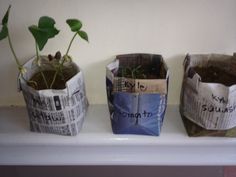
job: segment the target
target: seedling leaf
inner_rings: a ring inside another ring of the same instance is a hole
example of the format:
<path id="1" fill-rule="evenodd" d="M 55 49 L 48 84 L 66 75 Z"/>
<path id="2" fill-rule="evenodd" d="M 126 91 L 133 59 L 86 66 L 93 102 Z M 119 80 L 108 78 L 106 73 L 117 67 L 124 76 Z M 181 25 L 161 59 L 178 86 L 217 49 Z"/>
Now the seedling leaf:
<path id="1" fill-rule="evenodd" d="M 39 50 L 42 50 L 45 45 L 46 44 L 48 39 L 48 35 L 47 32 L 46 32 L 43 30 L 39 28 L 35 25 L 33 25 L 29 27 L 29 30 L 32 34 L 35 39 L 36 43 L 38 44 Z"/>
<path id="2" fill-rule="evenodd" d="M 38 23 L 38 27 L 41 28 L 50 28 L 54 27 L 55 23 L 55 20 L 52 18 L 47 16 L 43 16 L 41 17 L 40 18 Z"/>
<path id="3" fill-rule="evenodd" d="M 72 32 L 77 32 L 81 29 L 82 25 L 82 22 L 80 20 L 76 19 L 68 19 L 67 21 L 66 19 L 66 23 L 70 26 Z"/>
<path id="4" fill-rule="evenodd" d="M 2 25 L 7 25 L 8 21 L 9 14 L 11 6 L 10 4 L 8 8 L 8 9 L 2 20 Z"/>
<path id="5" fill-rule="evenodd" d="M 88 42 L 89 40 L 88 41 L 88 36 L 86 32 L 84 31 L 78 31 L 78 34 L 80 37 Z"/>
<path id="6" fill-rule="evenodd" d="M 0 40 L 5 39 L 8 35 L 8 27 L 7 26 L 9 14 L 11 6 L 10 4 L 8 8 L 8 9 L 4 16 L 2 20 L 2 28 L 0 32 Z"/>
<path id="7" fill-rule="evenodd" d="M 38 27 L 42 30 L 46 32 L 47 32 L 48 38 L 52 38 L 59 33 L 59 30 L 58 30 L 54 27 L 55 23 L 54 19 L 51 19 L 53 18 L 46 16 L 44 16 L 39 19 Z"/>
<path id="8" fill-rule="evenodd" d="M 5 39 L 8 35 L 8 29 L 6 25 L 3 25 L 0 33 L 0 40 Z"/>
<path id="9" fill-rule="evenodd" d="M 46 16 L 44 16 L 39 19 L 38 26 L 34 25 L 30 26 L 29 29 L 35 39 L 36 42 L 39 47 L 39 50 L 42 50 L 49 39 L 54 37 L 55 36 L 59 33 L 59 30 L 58 30 L 54 27 L 55 23 L 54 19 L 51 19 L 53 18 Z"/>

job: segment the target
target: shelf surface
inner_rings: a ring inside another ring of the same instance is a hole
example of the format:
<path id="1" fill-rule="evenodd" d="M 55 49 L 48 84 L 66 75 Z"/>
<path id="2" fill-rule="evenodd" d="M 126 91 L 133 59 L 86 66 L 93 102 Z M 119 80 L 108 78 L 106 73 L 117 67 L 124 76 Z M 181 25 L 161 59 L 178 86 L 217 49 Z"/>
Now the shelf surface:
<path id="1" fill-rule="evenodd" d="M 90 105 L 82 130 L 79 135 L 72 137 L 30 132 L 29 129 L 27 113 L 25 107 L 0 107 L 0 165 L 236 165 L 236 138 L 214 137 L 188 137 L 185 131 L 178 109 L 178 105 L 168 105 L 163 127 L 160 136 L 130 135 L 116 135 L 112 133 L 107 105 Z"/>

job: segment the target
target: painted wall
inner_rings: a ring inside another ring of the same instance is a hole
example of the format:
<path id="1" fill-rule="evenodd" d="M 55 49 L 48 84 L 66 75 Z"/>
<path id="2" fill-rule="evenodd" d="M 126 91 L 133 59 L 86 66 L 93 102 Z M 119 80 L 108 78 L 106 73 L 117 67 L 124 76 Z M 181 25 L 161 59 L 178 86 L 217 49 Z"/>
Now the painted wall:
<path id="1" fill-rule="evenodd" d="M 75 62 L 83 69 L 85 75 L 87 92 L 90 103 L 106 103 L 105 86 L 105 66 L 113 59 L 116 54 L 139 52 L 163 54 L 171 71 L 170 80 L 169 104 L 178 104 L 182 77 L 182 63 L 186 53 L 221 53 L 232 54 L 236 49 L 236 0 L 175 0 L 82 0 L 72 0 L 68 1 L 64 0 L 0 0 L 0 16 L 3 16 L 9 4 L 13 4 L 9 23 L 10 31 L 16 52 L 23 62 L 35 54 L 34 41 L 26 27 L 32 24 L 36 24 L 40 16 L 47 15 L 54 17 L 57 22 L 57 26 L 61 31 L 59 36 L 49 42 L 42 54 L 54 53 L 58 50 L 65 51 L 72 34 L 65 23 L 65 19 L 73 17 L 81 19 L 84 23 L 84 29 L 88 32 L 90 40 L 89 45 L 85 42 L 77 40 L 72 47 L 71 54 L 74 58 Z M 17 70 L 11 53 L 8 46 L 7 40 L 0 42 L 0 80 L 1 84 L 0 101 L 0 105 L 20 105 L 24 104 L 22 94 L 18 93 L 16 84 Z"/>

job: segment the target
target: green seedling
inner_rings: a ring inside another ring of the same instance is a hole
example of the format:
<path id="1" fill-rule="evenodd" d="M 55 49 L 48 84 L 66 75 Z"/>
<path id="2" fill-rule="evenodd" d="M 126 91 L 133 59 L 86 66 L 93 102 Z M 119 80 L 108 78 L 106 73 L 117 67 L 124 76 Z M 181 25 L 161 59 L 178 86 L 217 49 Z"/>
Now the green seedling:
<path id="1" fill-rule="evenodd" d="M 40 59 L 39 50 L 42 51 L 48 40 L 49 39 L 54 37 L 60 32 L 54 27 L 55 23 L 55 21 L 53 18 L 46 16 L 44 16 L 39 19 L 38 26 L 37 25 L 33 25 L 28 28 L 35 40 L 36 56 L 36 62 L 39 68 L 39 70 L 46 86 L 48 89 L 49 87 L 46 78 L 42 70 L 41 64 L 40 63 Z"/>
<path id="2" fill-rule="evenodd" d="M 70 42 L 65 55 L 61 58 L 61 56 L 60 52 L 56 52 L 55 58 L 50 55 L 48 56 L 49 60 L 53 60 L 54 58 L 58 61 L 57 62 L 53 62 L 52 64 L 55 69 L 55 73 L 53 77 L 52 83 L 48 83 L 45 75 L 42 69 L 41 62 L 40 63 L 41 58 L 39 52 L 42 51 L 47 42 L 50 38 L 54 38 L 59 32 L 59 31 L 55 26 L 56 21 L 52 18 L 47 16 L 43 16 L 42 18 L 41 16 L 38 22 L 38 25 L 32 25 L 28 28 L 35 40 L 36 58 L 36 64 L 38 65 L 40 73 L 42 77 L 47 89 L 52 88 L 55 82 L 57 75 L 59 75 L 63 78 L 62 68 L 65 61 L 70 61 L 72 60 L 70 56 L 69 57 L 69 52 L 72 44 L 74 40 L 77 35 L 81 37 L 83 39 L 87 41 L 88 41 L 88 36 L 86 32 L 81 30 L 82 26 L 82 22 L 77 19 L 70 19 L 66 20 L 66 22 L 69 26 L 71 30 L 71 31 L 75 33 L 72 38 Z M 11 39 L 8 26 L 8 20 L 11 6 L 9 6 L 7 11 L 2 20 L 2 28 L 0 32 L 0 40 L 2 40 L 6 38 L 8 38 L 9 45 L 12 52 L 18 68 L 21 75 L 24 80 L 23 75 L 27 71 L 26 70 L 20 62 L 14 50 Z M 26 82 L 32 84 L 37 87 L 37 83 L 34 81 L 28 81 Z"/>
<path id="3" fill-rule="evenodd" d="M 67 19 L 66 22 L 69 26 L 72 32 L 74 32 L 74 34 L 70 42 L 65 55 L 62 57 L 62 61 L 61 62 L 57 68 L 53 78 L 53 81 L 51 83 L 50 88 L 52 88 L 58 74 L 60 71 L 62 74 L 62 68 L 65 61 L 71 60 L 71 57 L 69 56 L 69 52 L 72 44 L 76 36 L 80 36 L 80 37 L 88 42 L 88 36 L 86 32 L 81 30 L 82 26 L 82 22 L 80 20 L 76 19 Z"/>
<path id="4" fill-rule="evenodd" d="M 20 73 L 23 74 L 25 71 L 26 73 L 26 71 L 20 63 L 18 58 L 17 57 L 12 44 L 11 39 L 8 28 L 8 22 L 9 14 L 11 6 L 9 6 L 7 11 L 2 20 L 2 28 L 0 34 L 0 40 L 2 40 L 6 38 L 8 39 L 9 45 L 12 52 L 18 68 Z"/>
<path id="5" fill-rule="evenodd" d="M 122 77 L 126 77 L 134 79 L 145 79 L 147 78 L 145 74 L 144 75 L 144 70 L 143 70 L 141 65 L 139 65 L 135 67 L 122 67 L 121 70 L 121 75 Z"/>

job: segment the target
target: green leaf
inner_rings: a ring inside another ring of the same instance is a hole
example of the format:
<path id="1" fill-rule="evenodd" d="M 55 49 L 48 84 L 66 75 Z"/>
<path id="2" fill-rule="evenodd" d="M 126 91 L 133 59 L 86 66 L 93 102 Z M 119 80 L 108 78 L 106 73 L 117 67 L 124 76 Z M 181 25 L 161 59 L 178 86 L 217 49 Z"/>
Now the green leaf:
<path id="1" fill-rule="evenodd" d="M 48 40 L 48 36 L 47 32 L 46 32 L 43 30 L 39 28 L 35 25 L 33 25 L 29 27 L 29 30 L 32 34 L 37 44 L 38 44 L 39 50 L 42 50 L 47 42 Z"/>
<path id="2" fill-rule="evenodd" d="M 67 19 L 66 22 L 70 27 L 72 32 L 77 32 L 81 29 L 82 25 L 82 22 L 77 19 Z"/>
<path id="3" fill-rule="evenodd" d="M 8 8 L 8 9 L 2 20 L 2 25 L 7 25 L 8 21 L 9 14 L 11 6 L 10 4 Z"/>
<path id="4" fill-rule="evenodd" d="M 59 33 L 59 29 L 58 31 L 54 26 L 55 24 L 55 20 L 53 18 L 46 16 L 44 16 L 39 19 L 38 27 L 44 31 L 47 32 L 48 38 L 52 38 Z"/>
<path id="5" fill-rule="evenodd" d="M 44 16 L 40 17 L 38 24 L 38 27 L 41 28 L 53 28 L 55 24 L 55 20 L 52 18 L 47 16 Z"/>
<path id="6" fill-rule="evenodd" d="M 79 36 L 83 39 L 87 41 L 89 41 L 88 38 L 88 36 L 86 32 L 84 31 L 79 31 L 77 32 Z"/>
<path id="7" fill-rule="evenodd" d="M 58 34 L 59 32 L 59 30 L 58 30 L 54 27 L 55 23 L 54 19 L 50 17 L 46 16 L 44 16 L 39 19 L 38 26 L 34 25 L 30 26 L 29 29 L 35 39 L 36 42 L 38 46 L 40 51 L 43 49 L 48 40 L 48 39 L 52 38 Z"/>
<path id="8" fill-rule="evenodd" d="M 11 4 L 8 8 L 8 9 L 4 16 L 2 20 L 2 28 L 0 32 L 0 40 L 5 39 L 8 35 L 8 27 L 7 26 L 9 14 L 11 6 Z"/>
<path id="9" fill-rule="evenodd" d="M 5 39 L 8 35 L 8 29 L 6 23 L 4 26 L 3 24 L 0 34 L 0 40 Z"/>
<path id="10" fill-rule="evenodd" d="M 55 28 L 50 28 L 46 29 L 40 29 L 46 32 L 48 37 L 48 38 L 52 38 L 56 36 L 59 32 L 60 31 Z"/>

